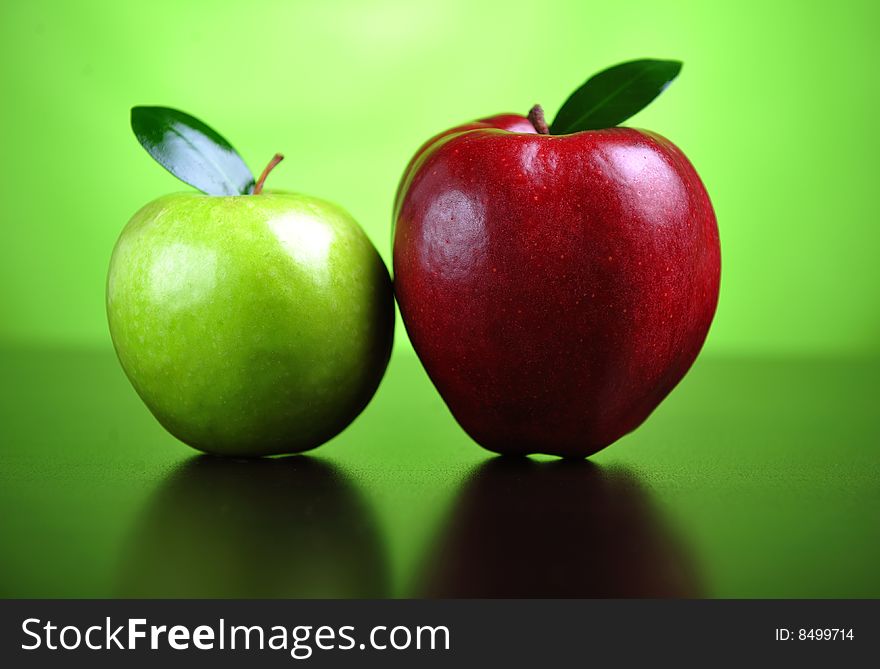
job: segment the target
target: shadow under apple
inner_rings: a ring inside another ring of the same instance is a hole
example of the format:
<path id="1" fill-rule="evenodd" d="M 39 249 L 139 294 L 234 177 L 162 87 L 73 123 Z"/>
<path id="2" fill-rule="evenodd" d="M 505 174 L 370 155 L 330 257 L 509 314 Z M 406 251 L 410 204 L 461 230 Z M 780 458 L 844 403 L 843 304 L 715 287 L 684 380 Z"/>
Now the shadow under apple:
<path id="1" fill-rule="evenodd" d="M 380 598 L 388 595 L 389 579 L 385 549 L 374 517 L 354 484 L 332 464 L 306 456 L 251 460 L 233 460 L 204 455 L 190 459 L 173 471 L 157 488 L 138 523 L 122 560 L 118 595 L 137 598 Z"/>
<path id="2" fill-rule="evenodd" d="M 699 598 L 702 591 L 692 557 L 653 503 L 649 493 L 634 475 L 623 469 L 601 467 L 585 461 L 538 462 L 525 458 L 503 456 L 486 461 L 463 485 L 450 519 L 432 549 L 416 587 L 418 596 L 432 598 L 607 598 L 616 597 L 667 598 Z"/>

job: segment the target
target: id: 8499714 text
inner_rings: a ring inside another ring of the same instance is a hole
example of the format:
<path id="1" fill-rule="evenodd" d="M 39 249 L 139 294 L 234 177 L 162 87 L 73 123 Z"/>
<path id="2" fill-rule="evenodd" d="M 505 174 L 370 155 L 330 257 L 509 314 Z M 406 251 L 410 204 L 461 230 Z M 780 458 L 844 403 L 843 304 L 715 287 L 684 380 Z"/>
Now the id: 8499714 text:
<path id="1" fill-rule="evenodd" d="M 796 630 L 784 628 L 777 628 L 775 631 L 775 640 L 780 641 L 790 640 L 809 641 L 832 641 L 836 640 L 845 641 L 851 641 L 855 638 L 853 628 L 801 628 Z"/>

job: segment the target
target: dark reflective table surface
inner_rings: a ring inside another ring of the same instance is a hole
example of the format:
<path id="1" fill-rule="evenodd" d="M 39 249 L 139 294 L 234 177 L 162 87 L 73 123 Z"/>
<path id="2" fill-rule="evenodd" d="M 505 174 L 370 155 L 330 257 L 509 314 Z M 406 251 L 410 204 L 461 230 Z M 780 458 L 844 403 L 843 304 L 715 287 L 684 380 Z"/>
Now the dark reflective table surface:
<path id="1" fill-rule="evenodd" d="M 479 448 L 458 428 L 412 354 L 396 354 L 373 403 L 344 434 L 309 454 L 268 460 L 223 460 L 198 454 L 166 434 L 134 394 L 110 350 L 51 350 L 7 348 L 0 355 L 0 538 L 0 596 L 9 597 L 199 596 L 204 597 L 616 596 L 677 597 L 879 597 L 880 586 L 880 423 L 877 419 L 878 361 L 705 357 L 641 429 L 586 462 L 499 458 Z"/>

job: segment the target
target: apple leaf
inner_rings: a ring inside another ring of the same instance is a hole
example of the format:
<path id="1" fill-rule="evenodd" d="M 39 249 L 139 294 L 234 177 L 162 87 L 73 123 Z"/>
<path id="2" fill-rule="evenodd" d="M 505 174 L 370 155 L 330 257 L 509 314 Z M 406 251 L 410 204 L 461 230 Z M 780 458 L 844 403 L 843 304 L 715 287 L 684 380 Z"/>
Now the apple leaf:
<path id="1" fill-rule="evenodd" d="M 156 161 L 181 180 L 209 195 L 242 195 L 250 193 L 254 186 L 255 180 L 250 170 L 229 142 L 211 128 L 197 119 L 181 111 L 166 107 L 136 106 L 131 109 L 131 126 L 139 142 Z"/>
<path id="2" fill-rule="evenodd" d="M 572 94 L 561 107 L 550 129 L 550 133 L 555 135 L 616 126 L 640 111 L 659 95 L 679 73 L 683 62 L 671 60 L 642 59 L 623 63 L 613 66 L 594 75 Z"/>

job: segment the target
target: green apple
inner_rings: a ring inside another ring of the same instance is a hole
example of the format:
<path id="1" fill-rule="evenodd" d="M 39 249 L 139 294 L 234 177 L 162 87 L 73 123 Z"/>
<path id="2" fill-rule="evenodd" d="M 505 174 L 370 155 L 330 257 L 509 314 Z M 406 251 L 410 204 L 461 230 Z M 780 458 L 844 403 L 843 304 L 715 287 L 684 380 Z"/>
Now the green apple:
<path id="1" fill-rule="evenodd" d="M 256 186 L 248 185 L 249 194 L 221 195 L 178 193 L 158 198 L 137 212 L 123 231 L 113 251 L 107 283 L 107 312 L 112 340 L 125 374 L 158 421 L 180 440 L 200 450 L 222 455 L 253 456 L 299 452 L 318 446 L 343 430 L 364 409 L 376 390 L 387 366 L 393 340 L 394 310 L 390 277 L 380 255 L 353 218 L 338 206 L 316 198 L 288 192 L 261 192 L 267 169 Z"/>

